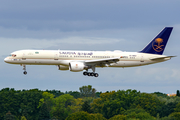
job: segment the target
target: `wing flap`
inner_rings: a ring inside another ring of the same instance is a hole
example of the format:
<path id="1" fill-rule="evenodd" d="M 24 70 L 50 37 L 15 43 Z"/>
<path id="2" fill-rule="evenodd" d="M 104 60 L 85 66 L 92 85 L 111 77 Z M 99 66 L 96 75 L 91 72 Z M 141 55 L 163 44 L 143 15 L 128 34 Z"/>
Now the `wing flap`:
<path id="1" fill-rule="evenodd" d="M 101 66 L 107 64 L 114 63 L 118 62 L 120 58 L 107 58 L 109 59 L 104 59 L 90 60 L 85 61 L 84 60 L 85 64 L 89 64 L 100 65 Z"/>

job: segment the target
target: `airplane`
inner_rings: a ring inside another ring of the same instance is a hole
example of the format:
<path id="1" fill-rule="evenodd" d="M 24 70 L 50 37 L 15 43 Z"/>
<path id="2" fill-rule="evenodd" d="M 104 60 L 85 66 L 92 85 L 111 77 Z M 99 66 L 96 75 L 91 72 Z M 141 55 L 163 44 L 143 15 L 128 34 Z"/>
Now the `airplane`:
<path id="1" fill-rule="evenodd" d="M 4 59 L 5 62 L 11 64 L 19 64 L 24 67 L 23 68 L 24 72 L 23 72 L 26 76 L 27 72 L 26 69 L 26 65 L 57 65 L 59 70 L 69 70 L 73 72 L 77 72 L 84 71 L 82 75 L 89 76 L 99 77 L 99 73 L 95 73 L 95 68 L 98 67 L 133 67 L 147 65 L 162 62 L 169 60 L 173 57 L 176 57 L 174 56 L 168 56 L 162 55 L 163 53 L 169 38 L 172 31 L 173 27 L 165 27 L 145 48 L 140 51 L 136 52 L 123 52 L 118 50 L 112 51 L 84 51 L 62 50 L 21 50 L 13 52 L 9 56 Z M 92 69 L 92 72 L 88 72 L 89 69 Z"/>

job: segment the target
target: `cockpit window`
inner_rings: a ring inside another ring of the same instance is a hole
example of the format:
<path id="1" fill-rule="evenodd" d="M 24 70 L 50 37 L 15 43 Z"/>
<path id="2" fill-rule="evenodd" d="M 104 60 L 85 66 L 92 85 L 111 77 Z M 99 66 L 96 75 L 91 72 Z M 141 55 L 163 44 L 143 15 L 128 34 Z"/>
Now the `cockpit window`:
<path id="1" fill-rule="evenodd" d="M 16 54 L 12 54 L 12 57 L 16 57 Z"/>

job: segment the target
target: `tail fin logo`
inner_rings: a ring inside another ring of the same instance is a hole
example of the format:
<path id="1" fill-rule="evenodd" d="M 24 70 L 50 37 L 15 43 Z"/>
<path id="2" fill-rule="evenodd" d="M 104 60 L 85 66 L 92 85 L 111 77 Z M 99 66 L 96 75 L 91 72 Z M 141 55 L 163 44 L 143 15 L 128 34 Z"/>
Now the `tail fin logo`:
<path id="1" fill-rule="evenodd" d="M 164 50 L 164 45 L 162 45 L 163 41 L 163 39 L 161 38 L 156 38 L 154 42 L 152 42 L 152 46 L 155 51 L 158 52 L 162 52 L 160 51 Z"/>

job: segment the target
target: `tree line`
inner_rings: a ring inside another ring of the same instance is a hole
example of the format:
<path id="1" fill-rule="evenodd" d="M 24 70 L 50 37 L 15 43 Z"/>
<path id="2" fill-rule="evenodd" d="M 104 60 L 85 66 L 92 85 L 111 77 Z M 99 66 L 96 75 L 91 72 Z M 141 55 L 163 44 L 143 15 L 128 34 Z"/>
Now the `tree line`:
<path id="1" fill-rule="evenodd" d="M 107 91 L 103 93 L 101 92 L 97 92 L 95 88 L 90 85 L 86 86 L 79 87 L 79 91 L 70 91 L 65 93 L 58 90 L 49 90 L 43 91 L 38 89 L 22 90 L 16 90 L 12 88 L 5 88 L 0 91 L 0 120 L 85 120 L 132 120 L 180 120 L 180 102 L 179 91 L 177 91 L 177 96 L 170 97 L 165 94 L 159 92 L 149 93 L 141 93 L 140 91 L 128 89 L 130 90 Z"/>

